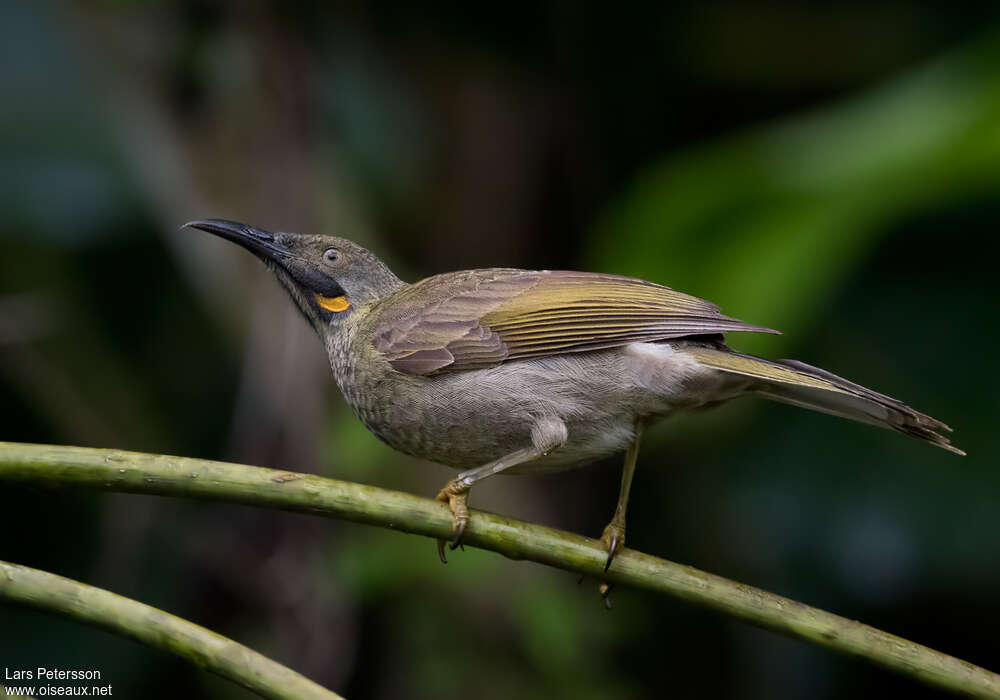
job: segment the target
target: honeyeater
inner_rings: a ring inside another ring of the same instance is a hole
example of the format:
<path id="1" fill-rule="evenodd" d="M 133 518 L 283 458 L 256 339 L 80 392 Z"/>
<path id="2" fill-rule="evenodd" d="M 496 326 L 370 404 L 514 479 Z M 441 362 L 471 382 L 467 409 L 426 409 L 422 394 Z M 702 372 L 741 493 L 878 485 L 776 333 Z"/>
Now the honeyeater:
<path id="1" fill-rule="evenodd" d="M 715 304 L 656 283 L 618 275 L 587 272 L 488 268 L 438 274 L 412 284 L 401 281 L 375 254 L 342 237 L 267 231 L 219 218 L 185 224 L 235 242 L 261 259 L 277 277 L 324 344 L 337 385 L 356 415 L 377 437 L 402 452 L 463 470 L 437 493 L 453 514 L 453 550 L 461 541 L 469 520 L 467 496 L 473 484 L 496 474 L 540 472 L 570 468 L 622 451 L 626 455 L 617 507 L 601 538 L 608 551 L 606 570 L 625 541 L 626 509 L 643 428 L 678 411 L 706 407 L 751 394 L 897 431 L 957 454 L 965 454 L 949 442 L 949 426 L 898 401 L 800 361 L 769 361 L 731 350 L 723 341 L 724 332 L 777 332 L 723 315 Z M 444 541 L 437 544 L 444 562 Z"/>

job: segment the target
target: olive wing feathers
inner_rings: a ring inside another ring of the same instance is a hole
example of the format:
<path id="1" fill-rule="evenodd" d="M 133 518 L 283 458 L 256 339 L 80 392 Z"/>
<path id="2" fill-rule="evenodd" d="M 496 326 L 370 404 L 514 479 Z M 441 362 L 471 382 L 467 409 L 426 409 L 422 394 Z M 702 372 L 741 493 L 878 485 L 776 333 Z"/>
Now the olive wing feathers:
<path id="1" fill-rule="evenodd" d="M 490 367 L 508 360 L 601 349 L 641 342 L 736 331 L 777 332 L 722 315 L 717 305 L 648 281 L 614 275 L 565 271 L 530 271 L 510 269 L 486 269 L 436 275 L 401 290 L 376 309 L 373 344 L 398 371 L 415 375 Z"/>

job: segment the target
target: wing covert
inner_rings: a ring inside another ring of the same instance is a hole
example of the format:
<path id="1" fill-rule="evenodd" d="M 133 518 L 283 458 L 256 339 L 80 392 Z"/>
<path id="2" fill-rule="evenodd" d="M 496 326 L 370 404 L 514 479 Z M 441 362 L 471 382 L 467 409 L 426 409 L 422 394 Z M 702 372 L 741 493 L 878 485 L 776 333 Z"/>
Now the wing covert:
<path id="1" fill-rule="evenodd" d="M 443 274 L 423 280 L 394 295 L 390 307 L 379 314 L 373 344 L 399 372 L 422 375 L 444 370 L 453 371 L 495 366 L 506 360 L 602 349 L 640 342 L 736 331 L 777 332 L 723 315 L 715 304 L 647 281 L 614 275 L 565 271 L 529 271 L 500 268 Z"/>

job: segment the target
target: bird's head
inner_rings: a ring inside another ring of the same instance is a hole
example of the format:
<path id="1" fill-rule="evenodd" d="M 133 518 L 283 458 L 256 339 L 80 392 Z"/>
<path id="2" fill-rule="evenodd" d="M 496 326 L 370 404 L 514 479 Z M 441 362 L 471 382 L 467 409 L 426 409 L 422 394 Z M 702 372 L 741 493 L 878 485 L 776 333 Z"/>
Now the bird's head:
<path id="1" fill-rule="evenodd" d="M 219 236 L 246 248 L 264 262 L 287 290 L 306 318 L 321 335 L 325 329 L 338 325 L 357 309 L 371 303 L 404 285 L 371 251 L 342 237 L 265 231 L 241 223 L 218 219 L 189 221 L 185 226 L 202 230 Z"/>

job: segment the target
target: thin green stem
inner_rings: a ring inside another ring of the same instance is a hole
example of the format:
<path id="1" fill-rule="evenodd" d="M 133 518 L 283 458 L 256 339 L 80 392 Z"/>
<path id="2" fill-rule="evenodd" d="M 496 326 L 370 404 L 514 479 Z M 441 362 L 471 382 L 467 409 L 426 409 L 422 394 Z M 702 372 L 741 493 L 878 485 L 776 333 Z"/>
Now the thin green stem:
<path id="1" fill-rule="evenodd" d="M 619 552 L 607 574 L 603 572 L 607 552 L 599 541 L 481 511 L 473 511 L 464 542 L 515 559 L 526 559 L 616 583 L 665 593 L 791 637 L 807 640 L 842 653 L 862 658 L 920 682 L 972 697 L 1000 699 L 1000 676 L 966 662 L 874 628 L 770 593 L 629 549 Z M 358 484 L 257 467 L 177 457 L 88 448 L 0 443 L 0 481 L 25 483 L 38 487 L 90 487 L 104 490 L 189 497 L 242 503 L 362 522 L 434 538 L 449 537 L 452 517 L 446 506 L 432 500 Z"/>
<path id="2" fill-rule="evenodd" d="M 6 600 L 65 616 L 178 655 L 218 675 L 228 679 L 264 697 L 279 700 L 339 700 L 339 696 L 301 675 L 232 640 L 158 609 L 116 594 L 50 573 L 15 564 L 0 561 L 0 600 Z"/>

